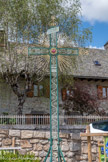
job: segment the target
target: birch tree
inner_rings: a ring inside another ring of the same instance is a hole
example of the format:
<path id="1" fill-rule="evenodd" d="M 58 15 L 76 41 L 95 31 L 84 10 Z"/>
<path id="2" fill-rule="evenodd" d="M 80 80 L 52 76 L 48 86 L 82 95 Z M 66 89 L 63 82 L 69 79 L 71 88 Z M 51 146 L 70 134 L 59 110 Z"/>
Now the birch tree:
<path id="1" fill-rule="evenodd" d="M 51 21 L 51 17 L 53 14 L 56 18 L 56 24 L 60 26 L 60 29 L 62 37 L 66 38 L 66 41 L 70 41 L 77 45 L 84 45 L 85 41 L 90 40 L 91 38 L 91 30 L 82 28 L 82 23 L 79 17 L 81 10 L 80 0 L 73 0 L 69 7 L 67 5 L 67 1 L 61 0 L 4 0 L 0 0 L 0 25 L 2 30 L 5 31 L 5 35 L 2 37 L 1 35 L 1 40 L 3 40 L 3 46 L 0 50 L 0 71 L 2 75 L 5 80 L 11 87 L 13 91 L 17 96 L 18 100 L 18 115 L 22 115 L 23 105 L 26 99 L 27 92 L 31 89 L 31 86 L 34 78 L 38 81 L 42 80 L 48 71 L 49 65 L 49 57 L 43 57 L 39 56 L 35 57 L 31 56 L 28 56 L 28 46 L 34 46 L 34 47 L 39 45 L 43 46 L 47 46 L 48 39 L 46 33 L 47 29 L 50 28 Z M 25 85 L 22 90 L 20 87 L 20 79 L 22 75 L 25 80 Z M 65 62 L 61 58 L 61 62 Z M 63 67 L 61 63 L 61 71 Z"/>

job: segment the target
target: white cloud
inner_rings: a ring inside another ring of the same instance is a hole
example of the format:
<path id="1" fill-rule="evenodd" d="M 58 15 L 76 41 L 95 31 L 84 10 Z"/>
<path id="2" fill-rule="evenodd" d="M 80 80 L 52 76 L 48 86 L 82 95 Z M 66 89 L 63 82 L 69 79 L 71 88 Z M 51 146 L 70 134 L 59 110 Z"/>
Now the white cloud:
<path id="1" fill-rule="evenodd" d="M 104 49 L 103 45 L 102 47 L 93 46 L 91 44 L 88 48 L 96 49 L 100 49 L 104 50 Z"/>
<path id="2" fill-rule="evenodd" d="M 81 0 L 82 8 L 82 15 L 84 19 L 92 23 L 96 21 L 104 22 L 108 22 L 108 0 Z"/>

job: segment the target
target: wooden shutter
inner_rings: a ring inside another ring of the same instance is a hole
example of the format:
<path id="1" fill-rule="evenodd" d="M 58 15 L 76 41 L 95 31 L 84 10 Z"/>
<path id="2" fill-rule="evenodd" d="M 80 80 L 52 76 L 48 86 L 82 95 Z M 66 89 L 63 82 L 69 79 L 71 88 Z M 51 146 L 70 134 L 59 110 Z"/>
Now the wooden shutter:
<path id="1" fill-rule="evenodd" d="M 5 45 L 5 31 L 0 30 L 0 47 L 4 47 Z"/>
<path id="2" fill-rule="evenodd" d="M 103 98 L 103 93 L 102 89 L 103 87 L 102 86 L 98 86 L 98 98 L 101 99 Z"/>
<path id="3" fill-rule="evenodd" d="M 45 85 L 44 90 L 44 95 L 46 98 L 50 98 L 50 84 L 49 83 Z"/>
<path id="4" fill-rule="evenodd" d="M 33 97 L 34 95 L 34 86 L 32 86 L 32 89 L 28 92 L 27 93 L 27 97 Z"/>
<path id="5" fill-rule="evenodd" d="M 65 101 L 67 97 L 66 88 L 64 88 L 61 90 L 62 96 L 62 101 Z"/>

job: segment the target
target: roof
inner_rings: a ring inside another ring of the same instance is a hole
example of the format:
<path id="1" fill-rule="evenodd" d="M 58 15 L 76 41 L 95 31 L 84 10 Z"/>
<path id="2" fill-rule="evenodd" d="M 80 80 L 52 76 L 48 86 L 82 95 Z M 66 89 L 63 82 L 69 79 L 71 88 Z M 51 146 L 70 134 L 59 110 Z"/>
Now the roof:
<path id="1" fill-rule="evenodd" d="M 90 79 L 99 80 L 108 80 L 108 77 L 104 77 L 92 76 L 84 76 L 76 75 L 78 76 L 74 75 L 74 78 L 84 79 L 88 79 L 92 80 Z"/>
<path id="2" fill-rule="evenodd" d="M 83 48 L 79 48 L 79 54 L 80 55 L 76 56 L 76 63 L 75 63 L 76 65 L 74 69 L 70 73 L 70 75 L 74 75 L 74 77 L 81 78 L 81 77 L 84 78 L 105 79 L 107 80 L 108 78 L 108 50 L 94 49 Z M 17 53 L 20 54 L 22 50 L 24 54 L 28 56 L 28 46 L 25 44 L 23 44 L 23 46 L 18 45 L 20 46 L 18 47 L 21 47 L 17 49 Z M 93 62 L 98 61 L 100 65 L 101 66 L 98 66 Z M 49 74 L 49 69 L 47 73 Z M 106 45 L 108 43 L 107 41 Z M 33 46 L 32 44 L 31 46 Z M 37 48 L 37 45 L 36 46 Z"/>
<path id="3" fill-rule="evenodd" d="M 108 43 L 108 41 L 107 41 L 104 46 L 105 47 Z"/>
<path id="4" fill-rule="evenodd" d="M 80 78 L 82 77 L 89 78 L 99 78 L 108 79 L 108 52 L 107 50 L 93 49 L 86 49 L 89 51 L 85 53 L 87 54 L 81 53 L 83 54 L 79 54 L 79 55 L 76 59 L 76 66 L 74 70 L 74 76 L 76 76 Z M 96 65 L 94 62 L 94 61 L 98 61 L 100 65 L 101 66 Z"/>

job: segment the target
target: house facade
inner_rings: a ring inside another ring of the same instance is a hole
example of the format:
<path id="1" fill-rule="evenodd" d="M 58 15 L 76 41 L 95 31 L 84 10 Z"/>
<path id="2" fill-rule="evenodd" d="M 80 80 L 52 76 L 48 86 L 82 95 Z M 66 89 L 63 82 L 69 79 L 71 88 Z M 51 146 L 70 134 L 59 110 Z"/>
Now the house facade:
<path id="1" fill-rule="evenodd" d="M 105 44 L 105 48 L 104 50 L 96 49 L 87 49 L 79 48 L 79 54 L 76 58 L 76 65 L 72 72 L 71 70 L 69 75 L 72 75 L 74 78 L 74 82 L 78 82 L 79 84 L 84 83 L 82 84 L 87 85 L 92 89 L 93 89 L 97 96 L 100 103 L 100 109 L 104 109 L 107 113 L 108 111 L 108 43 Z M 30 114 L 36 115 L 37 114 L 49 114 L 50 102 L 50 98 L 49 100 L 50 94 L 49 77 L 45 77 L 42 82 L 38 83 L 34 82 L 32 89 L 27 95 L 26 101 L 25 101 L 23 109 L 23 114 L 29 115 Z M 0 114 L 8 114 L 13 115 L 17 114 L 17 106 L 18 104 L 17 97 L 13 92 L 11 88 L 1 77 L 0 80 Z M 65 94 L 63 94 L 62 88 L 60 84 L 59 87 L 59 102 L 60 114 L 63 114 L 64 112 L 63 108 L 64 102 L 65 99 L 68 94 L 68 89 L 65 88 Z M 0 46 L 3 46 L 2 42 Z M 22 82 L 23 84 L 23 79 Z"/>

